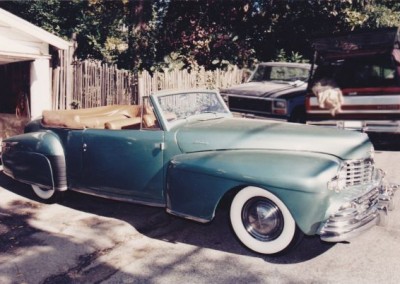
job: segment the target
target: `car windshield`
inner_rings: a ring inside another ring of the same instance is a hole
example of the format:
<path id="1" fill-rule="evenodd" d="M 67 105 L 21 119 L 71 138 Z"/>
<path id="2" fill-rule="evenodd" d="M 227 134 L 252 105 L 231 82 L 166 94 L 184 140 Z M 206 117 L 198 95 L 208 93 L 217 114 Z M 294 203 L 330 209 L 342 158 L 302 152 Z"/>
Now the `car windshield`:
<path id="1" fill-rule="evenodd" d="M 201 115 L 203 119 L 212 118 L 216 118 L 231 115 L 227 107 L 217 92 L 186 92 L 184 93 L 177 93 L 157 96 L 157 102 L 166 121 L 173 122 L 178 120 Z M 206 114 L 210 115 L 208 117 L 204 116 Z"/>
<path id="2" fill-rule="evenodd" d="M 309 74 L 309 70 L 305 68 L 301 68 L 296 66 L 277 66 L 263 65 L 259 65 L 255 71 L 250 79 L 250 82 L 274 81 L 288 82 L 292 82 L 300 80 L 301 81 L 307 81 Z"/>

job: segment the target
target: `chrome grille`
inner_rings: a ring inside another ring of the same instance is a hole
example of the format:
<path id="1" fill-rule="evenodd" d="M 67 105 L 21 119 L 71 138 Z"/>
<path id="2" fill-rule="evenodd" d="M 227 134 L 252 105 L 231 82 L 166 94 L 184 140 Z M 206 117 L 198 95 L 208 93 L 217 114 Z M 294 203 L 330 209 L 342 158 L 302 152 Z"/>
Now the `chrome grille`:
<path id="1" fill-rule="evenodd" d="M 230 109 L 234 111 L 239 111 L 255 113 L 271 113 L 272 111 L 272 101 L 270 100 L 266 100 L 255 97 L 245 97 L 229 96 L 229 100 L 228 104 Z"/>
<path id="2" fill-rule="evenodd" d="M 345 165 L 346 173 L 346 187 L 356 186 L 358 185 L 367 184 L 371 182 L 372 180 L 374 169 L 374 163 L 372 159 L 366 159 L 362 160 L 354 160 L 346 161 Z"/>

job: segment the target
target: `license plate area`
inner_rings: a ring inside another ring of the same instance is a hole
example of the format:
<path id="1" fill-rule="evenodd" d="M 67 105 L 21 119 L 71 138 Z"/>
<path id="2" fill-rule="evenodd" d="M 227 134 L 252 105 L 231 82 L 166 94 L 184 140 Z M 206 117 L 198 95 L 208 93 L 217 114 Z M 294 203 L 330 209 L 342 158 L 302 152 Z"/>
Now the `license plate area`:
<path id="1" fill-rule="evenodd" d="M 362 129 L 363 125 L 361 121 L 344 121 L 343 126 L 345 127 L 343 128 L 358 129 Z"/>

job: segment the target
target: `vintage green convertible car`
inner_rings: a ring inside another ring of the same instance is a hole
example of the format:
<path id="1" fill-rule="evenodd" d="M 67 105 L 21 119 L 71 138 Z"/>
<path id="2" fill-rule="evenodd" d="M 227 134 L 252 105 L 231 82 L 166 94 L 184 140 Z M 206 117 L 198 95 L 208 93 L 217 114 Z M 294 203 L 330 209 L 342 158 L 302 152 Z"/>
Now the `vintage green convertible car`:
<path id="1" fill-rule="evenodd" d="M 319 235 L 323 241 L 336 242 L 346 240 L 359 234 L 366 229 L 385 221 L 387 211 L 393 208 L 393 197 L 396 186 L 386 182 L 382 171 L 374 167 L 374 151 L 367 135 L 356 132 L 282 122 L 237 118 L 232 116 L 218 92 L 207 90 L 180 91 L 162 92 L 146 97 L 140 105 L 121 105 L 75 110 L 45 111 L 42 118 L 32 121 L 26 126 L 25 133 L 5 140 L 2 144 L 2 158 L 4 173 L 20 181 L 31 185 L 37 196 L 47 202 L 56 201 L 65 190 L 72 190 L 118 200 L 163 207 L 172 214 L 201 222 L 208 222 L 212 220 L 221 201 L 230 200 L 230 219 L 233 230 L 242 243 L 250 249 L 263 254 L 273 254 L 284 251 L 295 243 L 301 235 Z"/>

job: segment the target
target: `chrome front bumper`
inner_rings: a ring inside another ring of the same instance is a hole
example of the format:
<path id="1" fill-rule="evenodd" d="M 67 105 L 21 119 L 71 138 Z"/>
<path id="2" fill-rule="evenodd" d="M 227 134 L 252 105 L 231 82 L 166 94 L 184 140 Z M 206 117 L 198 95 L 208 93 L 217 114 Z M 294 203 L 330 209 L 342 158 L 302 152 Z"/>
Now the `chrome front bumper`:
<path id="1" fill-rule="evenodd" d="M 376 225 L 385 226 L 388 220 L 388 211 L 393 210 L 395 206 L 394 201 L 394 195 L 399 186 L 399 185 L 383 183 L 383 184 L 371 190 L 365 194 L 353 200 L 345 206 L 343 206 L 334 214 L 329 217 L 327 221 L 325 221 L 319 232 L 321 240 L 328 242 L 339 242 L 348 240 L 357 236 L 366 230 Z"/>
<path id="2" fill-rule="evenodd" d="M 307 121 L 306 124 L 319 126 L 332 127 L 342 129 L 353 130 L 362 132 L 373 133 L 400 133 L 400 123 L 397 121 L 389 121 L 357 120 L 325 120 L 321 121 Z"/>

